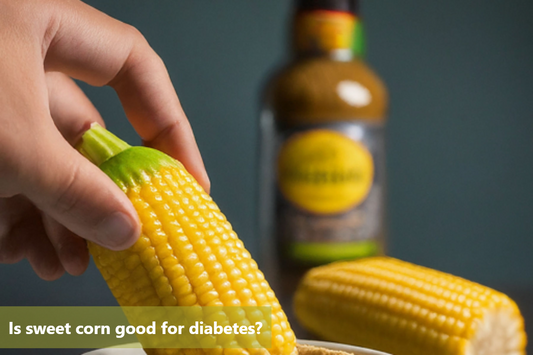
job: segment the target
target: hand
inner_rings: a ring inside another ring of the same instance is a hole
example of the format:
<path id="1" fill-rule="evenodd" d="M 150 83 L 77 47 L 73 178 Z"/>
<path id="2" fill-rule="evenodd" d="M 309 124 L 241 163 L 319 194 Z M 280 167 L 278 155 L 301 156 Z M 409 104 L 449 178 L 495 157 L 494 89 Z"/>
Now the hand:
<path id="1" fill-rule="evenodd" d="M 72 148 L 92 121 L 104 125 L 98 113 L 71 78 L 79 79 L 96 86 L 109 85 L 115 89 L 130 121 L 146 145 L 159 149 L 181 161 L 208 192 L 209 182 L 192 132 L 162 61 L 136 29 L 118 21 L 77 0 L 0 0 L 0 129 L 0 263 L 15 263 L 26 257 L 40 278 L 51 280 L 58 278 L 66 271 L 74 275 L 84 273 L 89 259 L 84 238 L 114 250 L 125 249 L 133 244 L 141 233 L 136 212 L 124 193 L 104 174 Z"/>

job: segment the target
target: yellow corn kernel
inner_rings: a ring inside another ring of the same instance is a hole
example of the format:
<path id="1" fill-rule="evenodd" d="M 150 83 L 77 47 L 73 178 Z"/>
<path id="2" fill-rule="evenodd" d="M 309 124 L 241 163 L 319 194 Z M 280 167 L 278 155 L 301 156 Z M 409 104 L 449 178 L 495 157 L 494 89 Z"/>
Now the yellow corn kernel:
<path id="1" fill-rule="evenodd" d="M 127 188 L 127 195 L 138 212 L 142 227 L 142 234 L 137 243 L 126 251 L 118 253 L 89 242 L 89 248 L 97 266 L 104 275 L 112 275 L 108 281 L 108 285 L 121 306 L 149 306 L 166 305 L 189 306 L 270 306 L 272 310 L 272 347 L 268 352 L 274 355 L 289 355 L 295 353 L 295 337 L 277 299 L 249 254 L 213 201 L 181 166 L 175 167 L 165 167 L 145 180 L 143 184 Z M 146 349 L 149 354 L 234 354 L 244 355 L 260 353 L 260 349 Z M 247 315 L 239 314 L 232 321 L 237 322 Z"/>
<path id="2" fill-rule="evenodd" d="M 313 269 L 304 277 L 295 295 L 294 306 L 297 318 L 304 327 L 326 340 L 363 346 L 399 355 L 525 355 L 526 338 L 523 319 L 516 304 L 504 294 L 461 278 L 387 257 L 377 257 L 353 261 L 336 263 Z"/>
<path id="3" fill-rule="evenodd" d="M 143 147 L 132 147 L 96 124 L 92 124 L 77 147 L 80 152 L 109 176 L 127 195 L 138 213 L 142 226 L 142 234 L 136 243 L 126 251 L 112 251 L 90 242 L 89 249 L 108 285 L 121 306 L 267 306 L 271 308 L 272 331 L 250 336 L 222 337 L 215 338 L 208 336 L 190 341 L 192 349 L 146 349 L 149 354 L 171 354 L 256 355 L 268 353 L 275 355 L 296 355 L 295 337 L 274 294 L 227 220 L 210 197 L 180 163 L 159 151 Z M 264 320 L 268 315 L 266 311 L 263 316 L 238 308 L 225 309 L 226 314 L 214 316 L 244 325 L 252 319 Z M 270 349 L 252 348 L 264 343 L 271 335 L 272 345 Z M 203 345 L 216 345 L 220 347 L 211 349 L 199 349 Z M 197 308 L 188 308 L 195 313 Z"/>

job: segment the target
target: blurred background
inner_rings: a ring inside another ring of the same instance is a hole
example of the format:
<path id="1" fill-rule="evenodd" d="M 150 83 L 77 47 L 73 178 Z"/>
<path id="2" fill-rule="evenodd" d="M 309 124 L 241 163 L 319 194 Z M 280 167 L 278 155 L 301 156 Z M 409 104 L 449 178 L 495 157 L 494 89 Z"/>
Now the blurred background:
<path id="1" fill-rule="evenodd" d="M 406 1 L 363 1 L 362 11 L 367 37 L 367 61 L 387 83 L 391 98 L 388 132 L 389 224 L 389 255 L 448 272 L 509 292 L 528 313 L 533 306 L 533 280 L 533 20 L 533 3 L 529 0 L 493 1 Z M 256 156 L 259 102 L 261 89 L 270 73 L 288 58 L 289 21 L 292 5 L 290 0 L 249 1 L 161 0 L 154 2 L 135 0 L 86 0 L 88 4 L 140 29 L 165 62 L 185 110 L 191 122 L 212 182 L 212 195 L 252 254 L 259 254 L 255 227 L 256 199 Z M 0 265 L 0 306 L 33 305 L 116 305 L 115 301 L 93 264 L 82 277 L 65 276 L 52 283 L 36 278 L 27 262 L 18 265 Z M 82 86 L 106 121 L 109 129 L 133 144 L 141 143 L 127 120 L 113 89 Z"/>

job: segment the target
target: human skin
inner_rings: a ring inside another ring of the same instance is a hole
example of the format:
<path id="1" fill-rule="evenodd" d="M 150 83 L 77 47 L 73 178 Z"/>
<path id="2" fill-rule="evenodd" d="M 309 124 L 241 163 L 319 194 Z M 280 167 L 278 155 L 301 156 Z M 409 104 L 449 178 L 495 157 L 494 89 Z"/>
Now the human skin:
<path id="1" fill-rule="evenodd" d="M 173 87 L 164 64 L 138 30 L 106 15 L 78 0 L 0 0 L 0 179 L 0 263 L 15 263 L 26 257 L 39 277 L 48 280 L 58 279 L 65 271 L 76 276 L 85 271 L 89 258 L 85 240 L 89 240 L 114 250 L 121 250 L 133 245 L 141 232 L 136 212 L 124 193 L 103 173 L 72 148 L 92 122 L 104 123 L 97 111 L 71 78 L 78 79 L 95 86 L 109 85 L 116 91 L 129 120 L 146 145 L 163 151 L 181 161 L 208 192 L 210 184 L 189 123 Z"/>

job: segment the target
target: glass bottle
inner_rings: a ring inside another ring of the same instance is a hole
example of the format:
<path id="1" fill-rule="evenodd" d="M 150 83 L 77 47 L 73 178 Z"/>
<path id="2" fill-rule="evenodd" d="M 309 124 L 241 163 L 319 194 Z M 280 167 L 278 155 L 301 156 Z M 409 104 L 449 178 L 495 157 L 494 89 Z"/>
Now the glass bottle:
<path id="1" fill-rule="evenodd" d="M 264 95 L 260 123 L 259 210 L 260 262 L 268 280 L 280 295 L 291 294 L 298 280 L 309 267 L 340 260 L 360 258 L 383 253 L 385 228 L 384 223 L 385 165 L 384 132 L 388 98 L 385 86 L 380 79 L 361 59 L 364 46 L 357 0 L 298 0 L 293 20 L 293 60 L 276 73 L 270 80 Z"/>

